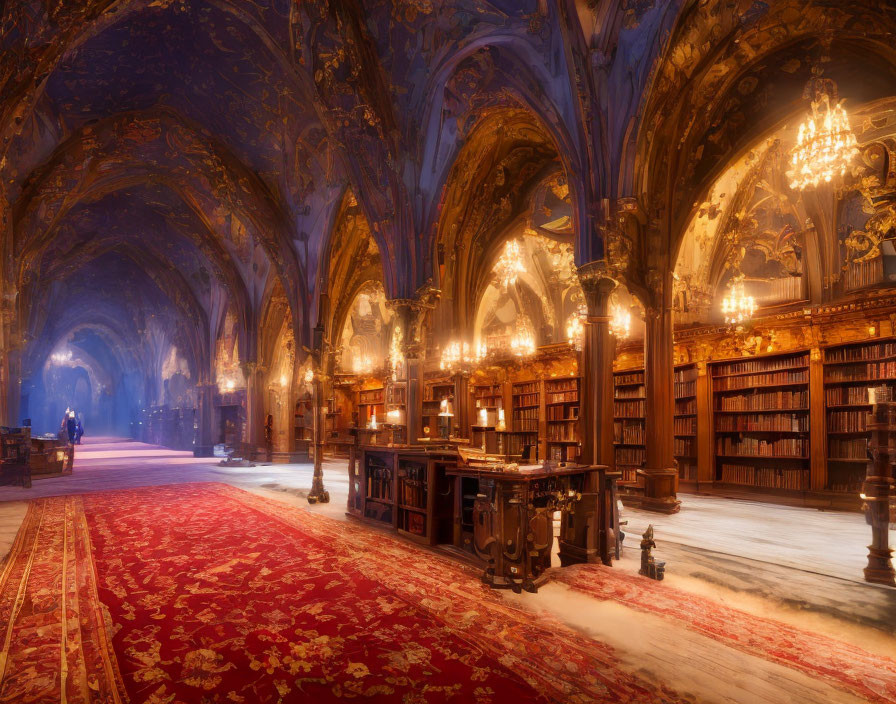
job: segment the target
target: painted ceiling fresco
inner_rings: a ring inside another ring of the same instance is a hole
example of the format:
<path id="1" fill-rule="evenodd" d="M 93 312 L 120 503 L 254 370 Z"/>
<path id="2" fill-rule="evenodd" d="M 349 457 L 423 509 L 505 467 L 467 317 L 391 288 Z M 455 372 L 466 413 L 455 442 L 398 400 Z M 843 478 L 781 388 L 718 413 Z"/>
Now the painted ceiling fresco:
<path id="1" fill-rule="evenodd" d="M 1 348 L 9 360 L 37 373 L 57 342 L 90 324 L 134 350 L 129 365 L 153 369 L 155 395 L 173 345 L 187 362 L 193 382 L 215 384 L 221 338 L 227 338 L 228 360 L 280 367 L 283 320 L 298 357 L 325 337 L 334 345 L 360 287 L 378 280 L 385 300 L 442 294 L 431 328 L 448 333 L 471 327 L 501 243 L 527 227 L 561 246 L 576 265 L 597 262 L 651 306 L 672 269 L 678 278 L 679 307 L 715 294 L 735 268 L 754 280 L 804 278 L 801 294 L 819 301 L 837 294 L 843 262 L 878 254 L 891 222 L 892 126 L 881 111 L 867 114 L 864 142 L 882 172 L 841 215 L 789 196 L 772 175 L 805 108 L 804 84 L 816 66 L 836 80 L 851 109 L 861 111 L 894 94 L 896 9 L 890 1 L 680 0 L 145 0 L 60 2 L 7 0 L 0 20 L 0 225 L 3 237 Z M 97 302 L 69 315 L 72 299 Z"/>

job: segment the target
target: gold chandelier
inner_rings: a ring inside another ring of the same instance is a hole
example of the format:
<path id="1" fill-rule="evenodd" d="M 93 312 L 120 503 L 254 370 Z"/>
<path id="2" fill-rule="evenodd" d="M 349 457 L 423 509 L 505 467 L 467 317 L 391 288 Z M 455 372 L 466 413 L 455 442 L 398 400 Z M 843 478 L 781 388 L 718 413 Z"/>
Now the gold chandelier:
<path id="1" fill-rule="evenodd" d="M 514 356 L 521 357 L 530 356 L 534 354 L 536 350 L 536 345 L 534 335 L 528 327 L 524 326 L 512 335 L 510 343 L 511 351 Z"/>
<path id="2" fill-rule="evenodd" d="M 584 333 L 584 327 L 583 323 L 584 313 L 582 310 L 577 310 L 568 319 L 566 327 L 566 334 L 569 345 L 579 351 L 583 349 Z"/>
<path id="3" fill-rule="evenodd" d="M 516 283 L 519 274 L 527 272 L 523 260 L 523 249 L 521 244 L 518 239 L 507 240 L 502 254 L 496 263 L 494 270 L 505 289 Z"/>
<path id="4" fill-rule="evenodd" d="M 743 283 L 743 277 L 740 276 L 730 282 L 728 295 L 722 300 L 722 311 L 727 325 L 742 325 L 751 319 L 755 311 L 756 307 L 754 298 L 745 294 Z"/>
<path id="5" fill-rule="evenodd" d="M 631 331 L 631 313 L 620 306 L 614 305 L 612 309 L 609 324 L 609 332 L 618 339 L 626 339 L 629 335 Z"/>
<path id="6" fill-rule="evenodd" d="M 838 101 L 829 94 L 836 90 L 831 80 L 828 91 L 819 91 L 811 104 L 810 113 L 799 128 L 796 145 L 791 151 L 791 169 L 786 173 L 792 189 L 804 190 L 817 187 L 822 183 L 830 183 L 833 178 L 845 176 L 850 162 L 858 153 L 856 137 L 852 131 L 842 100 Z"/>
<path id="7" fill-rule="evenodd" d="M 451 373 L 468 370 L 475 364 L 481 361 L 487 353 L 487 349 L 484 344 L 480 344 L 474 349 L 466 342 L 452 341 L 441 350 L 440 369 Z"/>

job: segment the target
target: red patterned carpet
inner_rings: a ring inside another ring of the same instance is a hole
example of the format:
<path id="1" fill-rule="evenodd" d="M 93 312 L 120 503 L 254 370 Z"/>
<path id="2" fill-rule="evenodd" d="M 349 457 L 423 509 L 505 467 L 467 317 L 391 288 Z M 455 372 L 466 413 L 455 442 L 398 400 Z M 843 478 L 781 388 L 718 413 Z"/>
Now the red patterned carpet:
<path id="1" fill-rule="evenodd" d="M 356 525 L 314 515 L 220 484 L 192 484 L 34 500 L 0 580 L 0 623 L 6 624 L 0 656 L 0 702 L 149 702 L 153 703 L 334 701 L 351 698 L 386 702 L 679 702 L 679 697 L 622 669 L 610 648 L 550 621 L 536 625 L 478 582 L 476 573 L 456 563 Z"/>
<path id="2" fill-rule="evenodd" d="M 896 702 L 896 660 L 871 654 L 851 644 L 767 618 L 759 617 L 719 603 L 712 603 L 661 583 L 597 565 L 579 565 L 555 572 L 555 578 L 576 590 L 601 600 L 611 600 L 642 612 L 651 613 L 677 620 L 686 628 L 713 639 L 729 647 L 802 671 L 871 702 L 889 703 Z"/>

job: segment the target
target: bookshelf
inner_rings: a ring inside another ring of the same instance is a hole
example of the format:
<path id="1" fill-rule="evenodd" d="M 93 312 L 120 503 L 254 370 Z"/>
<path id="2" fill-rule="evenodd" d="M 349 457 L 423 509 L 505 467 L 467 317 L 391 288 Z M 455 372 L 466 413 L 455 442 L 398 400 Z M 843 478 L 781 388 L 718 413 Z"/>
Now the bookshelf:
<path id="1" fill-rule="evenodd" d="M 886 386 L 893 390 L 896 381 L 896 340 L 867 341 L 828 348 L 824 350 L 824 386 L 827 471 L 827 490 L 840 493 L 859 493 L 866 475 L 867 447 L 870 434 L 866 427 L 867 417 L 871 410 L 868 395 L 869 387 Z"/>
<path id="2" fill-rule="evenodd" d="M 715 480 L 721 483 L 755 487 L 765 490 L 807 491 L 810 487 L 809 353 L 802 351 L 715 364 L 711 366 L 713 410 L 713 445 L 715 457 Z"/>
<path id="3" fill-rule="evenodd" d="M 486 409 L 487 422 L 485 427 L 493 427 L 497 425 L 498 415 L 498 410 L 503 408 L 503 384 L 484 384 L 471 386 L 471 394 L 473 401 L 473 416 L 471 419 L 473 426 L 481 426 L 479 413 L 480 409 Z"/>
<path id="4" fill-rule="evenodd" d="M 455 391 L 454 383 L 447 380 L 435 380 L 424 384 L 424 397 L 422 403 L 422 419 L 425 437 L 434 438 L 439 437 L 439 415 L 441 402 L 445 399 L 453 399 Z M 453 427 L 453 417 L 448 426 Z"/>
<path id="5" fill-rule="evenodd" d="M 430 481 L 428 463 L 426 457 L 405 457 L 399 456 L 397 461 L 398 465 L 397 476 L 398 483 L 397 496 L 397 526 L 400 533 L 404 533 L 414 537 L 425 539 L 429 537 L 428 532 L 429 528 L 427 519 L 430 512 L 429 499 L 429 491 Z"/>
<path id="6" fill-rule="evenodd" d="M 514 383 L 511 386 L 511 415 L 509 427 L 513 434 L 512 438 L 508 436 L 507 443 L 508 455 L 522 455 L 523 447 L 527 445 L 534 445 L 536 449 L 534 459 L 538 457 L 540 412 L 541 396 L 541 383 L 536 380 Z"/>
<path id="7" fill-rule="evenodd" d="M 614 437 L 616 469 L 622 473 L 621 481 L 626 484 L 633 485 L 637 482 L 637 470 L 643 468 L 646 458 L 645 430 L 646 392 L 644 370 L 627 370 L 614 373 Z"/>
<path id="8" fill-rule="evenodd" d="M 407 415 L 406 411 L 407 407 L 406 399 L 407 391 L 406 381 L 390 381 L 386 387 L 385 394 L 386 398 L 385 409 L 382 420 L 378 414 L 378 422 L 384 423 L 391 436 L 391 444 L 407 444 L 407 427 L 406 423 Z M 388 415 L 390 411 L 399 411 L 399 422 L 393 422 Z"/>
<path id="9" fill-rule="evenodd" d="M 675 398 L 674 423 L 674 456 L 678 462 L 679 480 L 683 482 L 697 483 L 697 368 L 693 363 L 676 367 L 674 374 L 674 394 Z"/>
<path id="10" fill-rule="evenodd" d="M 580 443 L 579 436 L 580 380 L 577 376 L 545 380 L 544 384 L 546 436 L 546 454 L 548 459 L 569 462 L 577 456 Z"/>
<path id="11" fill-rule="evenodd" d="M 376 388 L 359 391 L 358 405 L 359 413 L 359 424 L 362 428 L 367 426 L 373 414 L 375 413 L 379 424 L 385 421 L 384 388 Z"/>

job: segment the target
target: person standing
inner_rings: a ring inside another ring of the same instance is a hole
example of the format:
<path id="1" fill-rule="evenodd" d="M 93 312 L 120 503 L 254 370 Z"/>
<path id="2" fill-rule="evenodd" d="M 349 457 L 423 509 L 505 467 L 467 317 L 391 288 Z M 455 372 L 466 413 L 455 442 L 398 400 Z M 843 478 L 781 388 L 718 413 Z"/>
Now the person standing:
<path id="1" fill-rule="evenodd" d="M 75 439 L 75 444 L 80 445 L 81 443 L 81 439 L 84 433 L 80 414 L 78 414 L 76 422 Z"/>
<path id="2" fill-rule="evenodd" d="M 66 423 L 66 430 L 69 444 L 74 445 L 77 429 L 77 423 L 74 412 L 70 410 Z"/>

